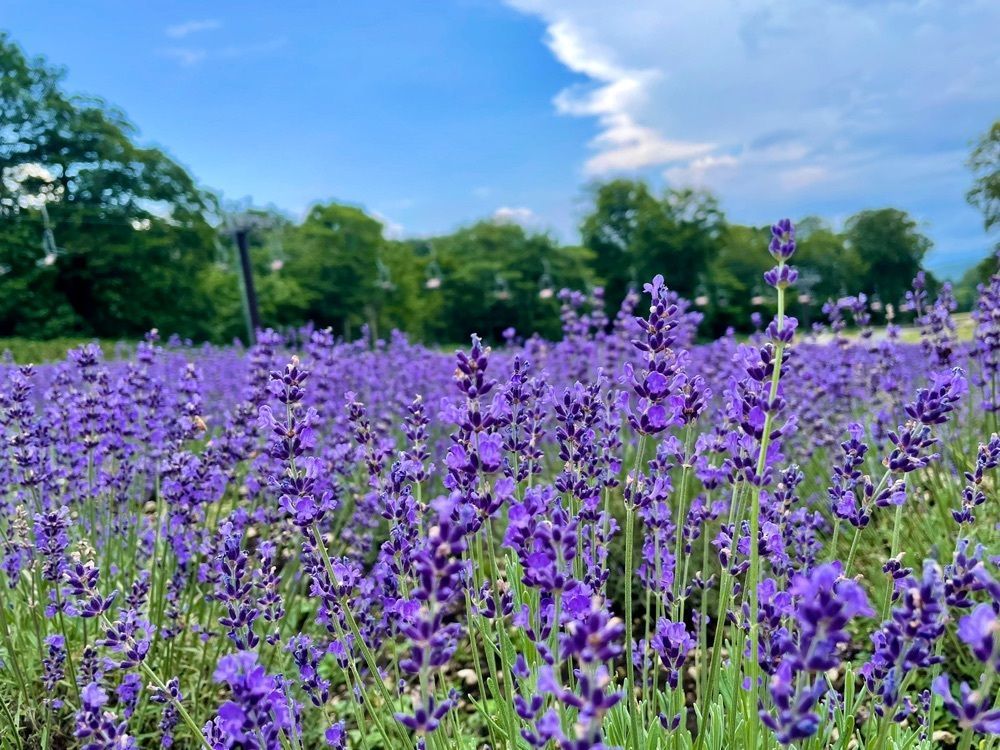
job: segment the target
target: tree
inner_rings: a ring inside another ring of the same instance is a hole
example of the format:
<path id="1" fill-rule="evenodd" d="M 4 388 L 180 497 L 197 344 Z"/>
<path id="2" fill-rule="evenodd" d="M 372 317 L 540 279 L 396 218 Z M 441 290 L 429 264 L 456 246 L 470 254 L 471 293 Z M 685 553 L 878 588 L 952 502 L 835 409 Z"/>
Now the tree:
<path id="1" fill-rule="evenodd" d="M 598 186 L 594 192 L 594 208 L 584 219 L 580 228 L 583 245 L 594 253 L 594 271 L 605 286 L 607 298 L 612 305 L 621 301 L 630 287 L 634 287 L 641 282 L 637 265 L 650 217 L 656 215 L 656 200 L 645 183 L 621 179 Z"/>
<path id="2" fill-rule="evenodd" d="M 706 316 L 704 324 L 706 332 L 715 337 L 730 327 L 745 331 L 750 325 L 750 316 L 753 311 L 760 311 L 773 302 L 763 281 L 763 274 L 773 265 L 773 261 L 767 253 L 766 248 L 769 237 L 769 228 L 732 225 L 727 228 L 719 252 L 707 270 L 703 292 L 694 298 Z"/>
<path id="3" fill-rule="evenodd" d="M 305 320 L 310 320 L 319 326 L 331 326 L 338 332 L 348 336 L 356 334 L 362 324 L 377 324 L 391 278 L 378 279 L 378 272 L 388 245 L 383 235 L 383 225 L 358 207 L 335 203 L 314 205 L 300 225 L 290 229 L 285 238 L 285 250 L 288 258 L 283 270 L 298 281 L 303 293 L 302 312 Z"/>
<path id="4" fill-rule="evenodd" d="M 970 157 L 969 164 L 975 177 L 975 181 L 967 196 L 970 203 L 983 212 L 985 228 L 989 231 L 1000 224 L 1000 119 L 980 138 Z"/>
<path id="5" fill-rule="evenodd" d="M 593 282 L 588 266 L 591 255 L 583 248 L 562 246 L 546 234 L 527 232 L 521 225 L 506 222 L 484 221 L 430 241 L 442 273 L 441 288 L 426 296 L 433 297 L 428 332 L 437 341 L 462 342 L 472 333 L 478 333 L 495 341 L 500 339 L 504 330 L 512 326 L 523 337 L 537 332 L 548 337 L 557 337 L 559 333 L 559 303 L 556 293 L 562 287 L 584 289 Z"/>
<path id="6" fill-rule="evenodd" d="M 861 211 L 848 219 L 845 226 L 846 245 L 852 253 L 856 253 L 864 267 L 864 273 L 852 291 L 864 291 L 870 294 L 877 294 L 884 303 L 897 304 L 902 300 L 914 277 L 921 268 L 923 259 L 932 245 L 931 241 L 919 231 L 917 223 L 904 211 L 890 208 Z"/>
<path id="7" fill-rule="evenodd" d="M 708 193 L 686 189 L 667 189 L 661 197 L 654 196 L 644 182 L 619 179 L 596 187 L 594 191 L 594 208 L 584 219 L 580 228 L 583 244 L 595 254 L 594 270 L 605 286 L 609 303 L 616 307 L 629 288 L 637 288 L 658 273 L 662 273 L 670 287 L 685 296 L 692 297 L 704 281 L 704 274 L 719 251 L 724 236 L 725 220 L 715 198 Z"/>
<path id="8" fill-rule="evenodd" d="M 40 58 L 30 59 L 4 34 L 0 34 L 0 214 L 5 219 L 0 235 L 4 267 L 9 267 L 15 299 L 7 299 L 0 322 L 0 333 L 52 334 L 51 326 L 37 318 L 48 310 L 68 331 L 112 336 L 140 334 L 151 326 L 192 336 L 205 336 L 204 321 L 211 319 L 211 301 L 200 294 L 199 275 L 213 262 L 214 234 L 205 217 L 215 204 L 183 168 L 159 150 L 135 145 L 136 130 L 123 114 L 99 99 L 68 95 L 61 90 L 63 74 Z"/>

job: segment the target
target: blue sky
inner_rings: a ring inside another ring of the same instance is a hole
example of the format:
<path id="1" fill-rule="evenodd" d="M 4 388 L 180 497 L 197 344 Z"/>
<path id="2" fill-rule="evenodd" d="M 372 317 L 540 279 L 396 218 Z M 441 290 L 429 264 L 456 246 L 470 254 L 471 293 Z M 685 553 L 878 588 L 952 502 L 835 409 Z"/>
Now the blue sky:
<path id="1" fill-rule="evenodd" d="M 299 214 L 316 199 L 356 202 L 383 217 L 392 234 L 438 233 L 496 212 L 570 240 L 586 203 L 584 186 L 595 180 L 631 174 L 662 184 L 703 186 L 716 191 L 734 221 L 766 223 L 782 215 L 820 214 L 836 223 L 863 207 L 897 206 L 912 212 L 936 243 L 930 266 L 953 274 L 987 253 L 991 242 L 963 196 L 970 179 L 963 162 L 975 137 L 1000 115 L 1000 4 L 992 0 L 661 0 L 370 0 L 350 2 L 58 2 L 0 2 L 0 25 L 26 48 L 68 68 L 69 89 L 97 94 L 124 109 L 141 130 L 141 140 L 162 145 L 209 187 Z"/>

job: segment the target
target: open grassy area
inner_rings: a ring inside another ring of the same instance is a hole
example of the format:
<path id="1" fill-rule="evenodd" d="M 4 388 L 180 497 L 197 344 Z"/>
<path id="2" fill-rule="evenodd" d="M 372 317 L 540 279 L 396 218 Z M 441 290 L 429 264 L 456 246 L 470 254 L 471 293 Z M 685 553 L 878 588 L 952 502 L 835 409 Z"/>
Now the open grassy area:
<path id="1" fill-rule="evenodd" d="M 0 337 L 0 353 L 3 353 L 5 359 L 12 357 L 14 362 L 20 364 L 53 362 L 65 358 L 67 350 L 89 343 L 97 343 L 101 348 L 106 358 L 115 358 L 134 349 L 134 343 L 107 339 L 100 339 L 92 337 L 68 337 L 46 340 L 39 340 L 17 337 Z"/>

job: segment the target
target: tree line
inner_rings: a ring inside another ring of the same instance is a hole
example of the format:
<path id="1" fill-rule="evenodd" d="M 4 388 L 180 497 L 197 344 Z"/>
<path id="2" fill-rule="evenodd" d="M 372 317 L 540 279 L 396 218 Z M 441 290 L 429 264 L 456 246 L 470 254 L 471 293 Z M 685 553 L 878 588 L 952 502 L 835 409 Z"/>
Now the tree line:
<path id="1" fill-rule="evenodd" d="M 704 313 L 704 334 L 715 335 L 729 327 L 746 328 L 754 311 L 764 312 L 771 303 L 760 278 L 767 267 L 767 228 L 731 224 L 710 192 L 670 188 L 658 191 L 641 181 L 620 179 L 591 187 L 589 208 L 580 223 L 580 243 L 569 245 L 513 222 L 486 219 L 447 234 L 420 239 L 390 239 L 380 221 L 359 207 L 343 203 L 317 204 L 298 222 L 276 211 L 256 210 L 262 229 L 252 233 L 250 252 L 264 325 L 289 328 L 310 321 L 351 337 L 365 325 L 380 335 L 395 327 L 426 341 L 458 342 L 474 330 L 496 339 L 509 327 L 521 334 L 559 335 L 559 289 L 604 287 L 609 308 L 616 308 L 627 291 L 658 273 Z M 162 150 L 136 145 L 136 130 L 121 111 L 96 98 L 68 94 L 62 87 L 63 72 L 40 58 L 31 58 L 6 35 L 0 34 L 0 327 L 0 335 L 42 338 L 72 335 L 134 338 L 153 327 L 197 340 L 230 341 L 244 331 L 238 272 L 219 199 L 199 186 L 189 173 Z M 932 244 L 903 210 L 888 208 L 858 212 L 840 230 L 813 216 L 799 221 L 798 283 L 790 312 L 808 322 L 819 318 L 824 301 L 862 290 L 885 306 L 900 301 Z M 1000 122 L 983 139 L 970 160 L 977 179 L 969 200 L 983 208 L 988 227 L 997 224 Z M 959 286 L 968 289 L 992 267 L 988 259 Z"/>

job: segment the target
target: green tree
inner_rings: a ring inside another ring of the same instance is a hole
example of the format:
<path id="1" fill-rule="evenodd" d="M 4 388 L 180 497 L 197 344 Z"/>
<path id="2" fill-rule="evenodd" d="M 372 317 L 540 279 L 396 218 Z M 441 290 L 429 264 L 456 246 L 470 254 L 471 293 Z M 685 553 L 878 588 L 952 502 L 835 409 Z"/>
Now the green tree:
<path id="1" fill-rule="evenodd" d="M 967 194 L 968 201 L 983 212 L 984 224 L 988 231 L 1000 224 L 1000 119 L 980 138 L 971 155 L 968 163 L 975 177 L 973 186 Z"/>
<path id="2" fill-rule="evenodd" d="M 897 305 L 902 300 L 914 277 L 921 268 L 923 259 L 932 245 L 931 241 L 919 231 L 917 223 L 904 211 L 891 208 L 861 211 L 848 219 L 845 226 L 846 245 L 852 253 L 856 253 L 864 268 L 864 274 L 851 291 L 864 291 L 870 294 L 877 294 L 883 303 Z"/>
<path id="3" fill-rule="evenodd" d="M 629 289 L 640 283 L 640 270 L 637 263 L 641 249 L 647 245 L 649 219 L 656 214 L 656 200 L 645 183 L 621 179 L 598 186 L 594 192 L 594 208 L 584 219 L 580 228 L 583 245 L 594 253 L 593 269 L 605 287 L 608 301 L 613 305 L 618 303 Z"/>
<path id="4" fill-rule="evenodd" d="M 763 274 L 774 264 L 764 250 L 769 239 L 769 228 L 730 225 L 725 232 L 720 249 L 707 270 L 702 292 L 693 298 L 706 317 L 703 326 L 704 332 L 714 337 L 719 335 L 730 327 L 740 330 L 748 330 L 751 312 L 765 310 L 772 300 L 763 281 Z"/>
<path id="5" fill-rule="evenodd" d="M 199 275 L 213 262 L 214 237 L 205 215 L 213 206 L 212 197 L 201 191 L 183 168 L 159 150 L 135 145 L 136 130 L 120 111 L 95 98 L 67 95 L 61 88 L 63 72 L 47 65 L 42 58 L 29 59 L 5 34 L 0 34 L 0 193 L 2 262 L 12 282 L 5 287 L 8 298 L 0 310 L 0 332 L 30 335 L 52 335 L 52 319 L 64 327 L 60 333 L 85 333 L 109 336 L 138 335 L 150 327 L 200 337 L 206 334 L 205 322 L 211 319 L 211 301 L 202 295 Z"/>
<path id="6" fill-rule="evenodd" d="M 460 342 L 473 332 L 497 341 L 505 329 L 513 326 L 522 337 L 538 332 L 551 338 L 559 335 L 559 303 L 556 292 L 562 287 L 585 289 L 593 282 L 589 266 L 590 253 L 583 248 L 563 246 L 546 234 L 528 232 L 520 225 L 505 222 L 483 221 L 431 241 L 434 256 L 441 269 L 441 287 L 433 291 L 428 290 L 430 319 L 427 332 L 437 341 Z"/>
<path id="7" fill-rule="evenodd" d="M 381 223 L 357 207 L 335 203 L 315 205 L 309 212 L 301 224 L 290 229 L 284 241 L 287 260 L 282 270 L 297 281 L 302 291 L 302 316 L 320 326 L 331 326 L 339 333 L 349 336 L 357 334 L 361 325 L 377 323 L 391 279 L 378 278 L 379 266 L 388 247 Z"/>
<path id="8" fill-rule="evenodd" d="M 594 190 L 594 208 L 584 219 L 580 228 L 583 244 L 594 253 L 594 271 L 605 286 L 610 305 L 616 307 L 630 287 L 637 287 L 658 273 L 662 273 L 670 287 L 684 296 L 692 297 L 705 281 L 704 274 L 720 250 L 725 230 L 725 218 L 715 198 L 708 193 L 686 189 L 667 189 L 661 197 L 656 197 L 645 182 L 620 179 L 597 186 Z"/>

